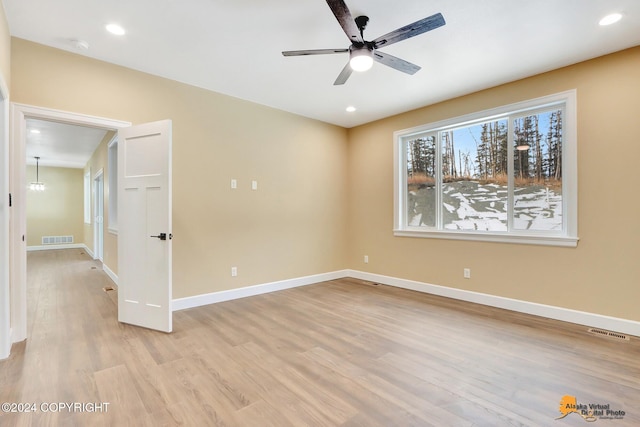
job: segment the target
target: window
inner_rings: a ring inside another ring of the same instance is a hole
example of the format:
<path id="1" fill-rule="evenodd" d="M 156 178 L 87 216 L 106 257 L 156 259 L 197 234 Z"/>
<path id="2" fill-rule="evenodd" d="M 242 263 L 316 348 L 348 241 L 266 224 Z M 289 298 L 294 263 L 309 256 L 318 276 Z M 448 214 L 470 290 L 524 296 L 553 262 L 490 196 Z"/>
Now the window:
<path id="1" fill-rule="evenodd" d="M 395 132 L 395 236 L 428 237 L 571 246 L 577 246 L 577 165 L 575 91 L 562 93 L 402 131 Z"/>
<path id="2" fill-rule="evenodd" d="M 117 233 L 118 226 L 117 203 L 117 184 L 118 168 L 117 161 L 117 137 L 113 138 L 108 145 L 108 195 L 109 193 L 108 202 L 108 232 Z"/>
<path id="3" fill-rule="evenodd" d="M 84 224 L 91 224 L 91 173 L 89 169 L 85 171 L 84 178 Z"/>

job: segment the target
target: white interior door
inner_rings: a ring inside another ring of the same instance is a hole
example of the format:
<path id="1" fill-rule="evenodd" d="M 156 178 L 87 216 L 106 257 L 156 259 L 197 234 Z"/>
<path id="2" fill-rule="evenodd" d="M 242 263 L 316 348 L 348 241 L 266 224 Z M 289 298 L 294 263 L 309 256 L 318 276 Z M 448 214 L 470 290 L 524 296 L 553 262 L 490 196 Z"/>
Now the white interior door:
<path id="1" fill-rule="evenodd" d="M 172 124 L 169 119 L 120 129 L 118 139 L 118 318 L 122 322 L 166 332 L 172 331 L 172 315 L 171 306 L 172 282 L 171 161 Z"/>

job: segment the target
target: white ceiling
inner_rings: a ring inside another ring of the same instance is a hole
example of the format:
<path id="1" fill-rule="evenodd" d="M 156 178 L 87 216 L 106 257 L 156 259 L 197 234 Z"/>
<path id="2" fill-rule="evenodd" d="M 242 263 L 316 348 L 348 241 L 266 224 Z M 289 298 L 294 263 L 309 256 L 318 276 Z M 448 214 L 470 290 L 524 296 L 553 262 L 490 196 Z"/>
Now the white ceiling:
<path id="1" fill-rule="evenodd" d="M 34 119 L 26 119 L 26 152 L 27 164 L 36 165 L 35 156 L 40 157 L 39 166 L 46 166 L 77 168 L 83 168 L 107 133 L 105 130 Z"/>
<path id="2" fill-rule="evenodd" d="M 370 18 L 364 39 L 372 40 L 395 29 L 438 12 L 443 14 L 447 24 L 443 27 L 387 47 L 380 50 L 421 66 L 421 70 L 412 77 L 377 63 L 367 73 L 354 73 L 344 86 L 333 86 L 333 82 L 347 61 L 347 54 L 294 57 L 282 57 L 282 50 L 346 48 L 350 43 L 324 0 L 134 0 L 3 0 L 11 35 L 121 65 L 345 127 L 350 127 L 630 47 L 640 45 L 640 0 L 430 0 L 345 0 L 354 17 L 366 13 Z M 619 23 L 604 28 L 597 24 L 600 18 L 612 11 L 625 15 Z M 123 26 L 128 34 L 119 37 L 105 32 L 104 25 L 115 22 Z M 71 39 L 81 39 L 89 44 L 89 50 L 78 50 Z M 347 114 L 345 107 L 356 106 L 357 112 Z"/>

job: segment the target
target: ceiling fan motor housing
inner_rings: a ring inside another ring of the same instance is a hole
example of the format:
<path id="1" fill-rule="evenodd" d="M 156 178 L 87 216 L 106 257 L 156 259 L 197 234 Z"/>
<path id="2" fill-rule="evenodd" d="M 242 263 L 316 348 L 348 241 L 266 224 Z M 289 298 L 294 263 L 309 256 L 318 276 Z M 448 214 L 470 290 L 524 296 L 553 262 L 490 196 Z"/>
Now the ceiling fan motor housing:
<path id="1" fill-rule="evenodd" d="M 365 71 L 369 69 L 373 63 L 373 55 L 374 49 L 372 45 L 368 43 L 355 43 L 350 46 L 349 50 L 350 58 L 350 65 L 353 70 L 359 72 Z"/>
<path id="2" fill-rule="evenodd" d="M 358 16 L 354 20 L 360 31 L 362 37 L 362 34 L 366 26 L 369 21 L 369 17 L 365 16 Z"/>

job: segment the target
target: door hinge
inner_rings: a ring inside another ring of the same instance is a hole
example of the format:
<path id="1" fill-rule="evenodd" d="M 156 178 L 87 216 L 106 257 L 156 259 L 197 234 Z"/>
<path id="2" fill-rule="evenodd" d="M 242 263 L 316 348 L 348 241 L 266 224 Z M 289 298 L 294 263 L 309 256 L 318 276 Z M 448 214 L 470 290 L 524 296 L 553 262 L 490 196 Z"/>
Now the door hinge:
<path id="1" fill-rule="evenodd" d="M 9 193 L 9 207 L 13 206 L 12 205 L 12 195 L 13 194 Z"/>

